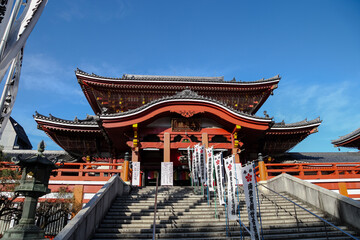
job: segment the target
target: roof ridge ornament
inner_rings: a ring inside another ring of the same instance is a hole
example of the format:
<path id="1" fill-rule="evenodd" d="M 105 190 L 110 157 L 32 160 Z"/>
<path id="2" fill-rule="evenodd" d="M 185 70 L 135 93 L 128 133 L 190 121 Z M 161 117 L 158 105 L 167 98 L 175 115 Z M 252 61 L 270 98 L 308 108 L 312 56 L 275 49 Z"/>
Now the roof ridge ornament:
<path id="1" fill-rule="evenodd" d="M 179 97 L 191 97 L 198 98 L 201 96 L 199 95 L 195 92 L 190 89 L 184 89 L 183 91 L 179 92 L 174 96 Z"/>

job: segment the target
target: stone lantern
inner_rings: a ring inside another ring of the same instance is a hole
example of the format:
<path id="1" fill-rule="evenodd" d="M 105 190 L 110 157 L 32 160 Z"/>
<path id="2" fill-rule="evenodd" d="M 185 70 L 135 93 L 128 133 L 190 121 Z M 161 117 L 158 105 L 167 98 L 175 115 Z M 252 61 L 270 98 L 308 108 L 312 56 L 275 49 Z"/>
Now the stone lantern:
<path id="1" fill-rule="evenodd" d="M 16 192 L 25 197 L 22 215 L 19 224 L 5 232 L 3 238 L 6 239 L 45 239 L 45 235 L 44 231 L 35 225 L 35 217 L 38 198 L 50 192 L 48 186 L 49 180 L 52 170 L 57 169 L 57 166 L 43 155 L 44 147 L 44 142 L 39 143 L 38 154 L 25 159 L 18 157 L 14 162 L 22 169 L 22 176 L 19 184 L 15 189 Z"/>

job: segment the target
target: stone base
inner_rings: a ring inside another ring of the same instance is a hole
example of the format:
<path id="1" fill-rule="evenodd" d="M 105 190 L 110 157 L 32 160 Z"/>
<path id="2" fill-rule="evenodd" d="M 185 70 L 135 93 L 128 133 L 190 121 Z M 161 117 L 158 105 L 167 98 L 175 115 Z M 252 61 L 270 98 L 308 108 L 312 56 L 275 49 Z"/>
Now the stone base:
<path id="1" fill-rule="evenodd" d="M 20 224 L 4 232 L 3 239 L 10 240 L 45 240 L 45 234 L 44 230 L 41 229 L 35 225 L 25 224 Z"/>

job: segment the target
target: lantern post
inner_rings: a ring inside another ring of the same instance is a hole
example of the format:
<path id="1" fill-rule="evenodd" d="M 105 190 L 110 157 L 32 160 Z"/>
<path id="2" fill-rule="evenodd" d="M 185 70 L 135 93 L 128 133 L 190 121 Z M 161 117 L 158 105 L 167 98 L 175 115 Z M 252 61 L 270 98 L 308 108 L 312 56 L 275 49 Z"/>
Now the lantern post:
<path id="1" fill-rule="evenodd" d="M 25 240 L 45 239 L 45 232 L 37 226 L 35 224 L 36 209 L 39 197 L 51 192 L 48 186 L 50 176 L 52 171 L 58 168 L 55 163 L 47 159 L 43 154 L 45 148 L 43 140 L 39 145 L 37 155 L 24 159 L 18 157 L 14 162 L 22 169 L 22 176 L 19 184 L 15 189 L 16 192 L 25 197 L 22 215 L 19 224 L 5 232 L 3 238 L 10 240 Z"/>

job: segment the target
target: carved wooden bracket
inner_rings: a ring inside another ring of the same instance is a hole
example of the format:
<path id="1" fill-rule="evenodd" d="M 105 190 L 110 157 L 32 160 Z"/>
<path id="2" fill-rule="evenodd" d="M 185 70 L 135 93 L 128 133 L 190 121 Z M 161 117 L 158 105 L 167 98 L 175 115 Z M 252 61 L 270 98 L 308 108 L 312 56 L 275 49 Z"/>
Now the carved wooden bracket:
<path id="1" fill-rule="evenodd" d="M 198 113 L 204 113 L 203 111 L 191 110 L 175 110 L 170 112 L 175 112 L 179 114 L 184 117 L 189 118 L 193 116 Z"/>

